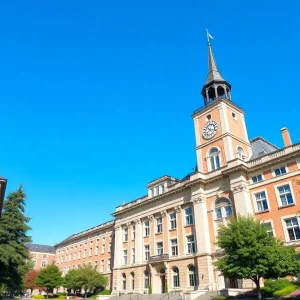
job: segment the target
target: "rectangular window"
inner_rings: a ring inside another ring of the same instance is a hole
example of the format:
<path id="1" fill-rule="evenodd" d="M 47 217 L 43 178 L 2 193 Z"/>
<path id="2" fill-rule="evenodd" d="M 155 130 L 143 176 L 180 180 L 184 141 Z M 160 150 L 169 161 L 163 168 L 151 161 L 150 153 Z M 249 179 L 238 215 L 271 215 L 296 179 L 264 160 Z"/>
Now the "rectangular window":
<path id="1" fill-rule="evenodd" d="M 110 271 L 111 269 L 111 260 L 112 259 L 108 258 L 107 263 L 107 271 Z"/>
<path id="2" fill-rule="evenodd" d="M 36 262 L 37 261 L 33 260 L 32 261 L 33 268 L 37 267 L 36 266 Z"/>
<path id="3" fill-rule="evenodd" d="M 109 243 L 109 247 L 108 252 L 111 252 L 111 243 Z"/>
<path id="4" fill-rule="evenodd" d="M 73 260 L 76 260 L 76 252 L 74 252 L 73 256 Z"/>
<path id="5" fill-rule="evenodd" d="M 84 253 L 83 258 L 87 257 L 86 256 L 86 249 L 84 249 Z"/>
<path id="6" fill-rule="evenodd" d="M 127 263 L 127 250 L 123 250 L 123 264 L 126 265 Z"/>
<path id="7" fill-rule="evenodd" d="M 162 231 L 162 218 L 160 217 L 156 219 L 157 227 L 157 233 L 161 233 Z"/>
<path id="8" fill-rule="evenodd" d="M 157 185 L 155 194 L 158 195 L 159 195 L 159 185 L 158 187 Z"/>
<path id="9" fill-rule="evenodd" d="M 149 221 L 145 221 L 144 225 L 145 231 L 145 236 L 149 236 L 150 232 Z"/>
<path id="10" fill-rule="evenodd" d="M 157 245 L 156 249 L 157 247 L 157 255 L 162 255 L 163 253 L 163 242 L 158 242 Z"/>
<path id="11" fill-rule="evenodd" d="M 126 227 L 127 228 L 123 228 L 123 242 L 127 242 L 128 240 L 128 228 Z"/>
<path id="12" fill-rule="evenodd" d="M 263 227 L 264 225 L 267 230 L 267 233 L 272 236 L 274 236 L 273 230 L 271 222 L 265 222 L 267 223 L 263 223 Z"/>
<path id="13" fill-rule="evenodd" d="M 255 195 L 255 199 L 256 203 L 257 211 L 260 212 L 268 210 L 268 205 L 266 197 L 266 193 L 264 191 L 262 192 L 256 193 Z"/>
<path id="14" fill-rule="evenodd" d="M 172 239 L 171 242 L 171 250 L 172 256 L 178 256 L 178 248 L 177 239 Z"/>
<path id="15" fill-rule="evenodd" d="M 145 259 L 146 261 L 149 260 L 150 254 L 150 245 L 146 245 L 144 246 L 145 252 Z"/>
<path id="16" fill-rule="evenodd" d="M 286 206 L 292 204 L 294 204 L 294 201 L 291 192 L 290 186 L 288 183 L 287 185 L 281 186 L 277 188 L 278 190 L 279 195 L 281 204 L 282 206 Z"/>
<path id="17" fill-rule="evenodd" d="M 135 225 L 133 225 L 132 228 L 132 240 L 135 240 Z"/>
<path id="18" fill-rule="evenodd" d="M 174 212 L 170 214 L 170 227 L 171 231 L 172 229 L 176 229 L 177 228 L 176 217 L 176 213 Z"/>
<path id="19" fill-rule="evenodd" d="M 277 176 L 281 175 L 286 174 L 286 169 L 283 165 L 283 167 L 278 168 L 274 170 L 275 176 Z"/>
<path id="20" fill-rule="evenodd" d="M 295 216 L 295 218 L 287 219 L 285 221 L 287 231 L 289 239 L 289 241 L 291 241 L 300 240 L 300 230 L 298 220 Z"/>
<path id="21" fill-rule="evenodd" d="M 35 253 L 31 256 L 34 258 L 38 257 L 37 256 L 37 254 Z"/>
<path id="22" fill-rule="evenodd" d="M 99 246 L 96 246 L 95 253 L 95 255 L 98 255 L 99 251 Z"/>
<path id="23" fill-rule="evenodd" d="M 90 248 L 89 251 L 89 256 L 92 256 L 92 248 Z"/>
<path id="24" fill-rule="evenodd" d="M 149 288 L 149 273 L 145 273 L 144 276 L 145 276 L 144 279 L 144 288 L 147 289 Z"/>
<path id="25" fill-rule="evenodd" d="M 187 239 L 187 253 L 190 254 L 197 252 L 195 251 L 195 247 L 194 236 L 192 235 L 190 236 L 188 236 Z"/>
<path id="26" fill-rule="evenodd" d="M 135 262 L 135 248 L 132 248 L 131 254 L 132 256 L 132 260 L 131 261 L 133 265 Z"/>
<path id="27" fill-rule="evenodd" d="M 47 261 L 43 260 L 41 264 L 41 267 L 46 267 L 47 265 Z"/>
<path id="28" fill-rule="evenodd" d="M 47 254 L 43 254 L 43 258 L 46 259 L 47 258 Z"/>
<path id="29" fill-rule="evenodd" d="M 101 260 L 100 267 L 100 272 L 103 272 L 104 270 L 104 260 Z"/>
<path id="30" fill-rule="evenodd" d="M 105 242 L 106 237 L 104 235 L 102 238 L 102 242 Z"/>
<path id="31" fill-rule="evenodd" d="M 151 191 L 151 197 L 152 197 L 156 196 L 154 194 L 154 188 L 152 188 Z"/>
<path id="32" fill-rule="evenodd" d="M 232 206 L 225 206 L 224 208 L 225 212 L 225 216 L 227 217 L 231 217 L 232 215 Z"/>
<path id="33" fill-rule="evenodd" d="M 77 259 L 80 259 L 81 257 L 81 250 L 80 252 L 79 250 Z"/>
<path id="34" fill-rule="evenodd" d="M 220 207 L 215 209 L 216 214 L 216 218 L 218 219 L 222 219 L 222 208 Z"/>
<path id="35" fill-rule="evenodd" d="M 105 244 L 102 244 L 102 254 L 105 253 Z"/>
<path id="36" fill-rule="evenodd" d="M 187 208 L 185 210 L 185 215 L 186 225 L 192 225 L 193 223 L 193 212 L 191 207 Z"/>
<path id="37" fill-rule="evenodd" d="M 255 183 L 263 181 L 262 180 L 262 175 L 260 175 L 262 174 L 258 175 L 252 177 L 252 182 Z"/>
<path id="38" fill-rule="evenodd" d="M 165 192 L 165 188 L 164 185 L 161 185 L 161 193 L 164 193 Z"/>
<path id="39" fill-rule="evenodd" d="M 72 254 L 70 252 L 69 256 L 69 260 L 70 262 L 72 258 Z"/>

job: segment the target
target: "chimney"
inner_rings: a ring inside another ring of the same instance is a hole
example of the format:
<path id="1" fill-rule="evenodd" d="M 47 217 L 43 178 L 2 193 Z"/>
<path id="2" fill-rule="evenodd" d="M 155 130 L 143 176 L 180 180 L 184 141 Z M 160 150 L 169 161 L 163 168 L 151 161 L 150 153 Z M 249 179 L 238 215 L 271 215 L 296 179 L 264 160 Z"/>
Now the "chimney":
<path id="1" fill-rule="evenodd" d="M 285 127 L 281 129 L 282 136 L 284 143 L 284 147 L 288 147 L 292 145 L 291 139 L 290 137 L 289 130 Z"/>

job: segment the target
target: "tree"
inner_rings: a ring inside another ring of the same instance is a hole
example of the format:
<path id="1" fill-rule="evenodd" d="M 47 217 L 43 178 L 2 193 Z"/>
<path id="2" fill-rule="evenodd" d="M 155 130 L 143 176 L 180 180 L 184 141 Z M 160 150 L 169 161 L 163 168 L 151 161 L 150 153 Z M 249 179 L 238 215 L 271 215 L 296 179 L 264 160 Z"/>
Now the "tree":
<path id="1" fill-rule="evenodd" d="M 90 265 L 83 265 L 85 266 L 81 266 L 77 269 L 70 270 L 65 276 L 64 281 L 64 287 L 69 288 L 74 290 L 79 288 L 83 289 L 85 294 L 85 299 L 87 295 L 87 291 L 94 292 L 98 289 L 101 288 L 105 287 L 106 284 L 108 279 L 104 276 L 98 272 Z"/>
<path id="2" fill-rule="evenodd" d="M 32 270 L 28 272 L 25 277 L 24 287 L 27 289 L 30 289 L 32 293 L 33 288 L 34 289 L 40 289 L 41 287 L 36 283 L 36 279 L 38 275 L 39 272 L 36 270 Z"/>
<path id="3" fill-rule="evenodd" d="M 57 288 L 61 286 L 63 282 L 61 271 L 59 269 L 56 265 L 49 265 L 42 269 L 41 269 L 35 281 L 37 285 L 41 286 L 46 288 L 47 296 L 48 299 L 48 293 L 54 289 L 55 288 Z"/>
<path id="4" fill-rule="evenodd" d="M 250 279 L 255 283 L 258 297 L 261 300 L 260 279 L 262 278 L 266 279 L 271 278 L 284 277 L 289 275 L 293 275 L 299 272 L 300 268 L 300 259 L 299 254 L 294 247 L 285 247 L 282 242 L 269 234 L 266 227 L 257 220 L 250 216 L 238 216 L 237 219 L 232 218 L 227 227 L 223 226 L 220 227 L 217 244 L 224 251 L 224 255 L 215 262 L 218 270 L 226 277 L 231 278 Z"/>
<path id="5" fill-rule="evenodd" d="M 26 234 L 30 228 L 27 224 L 30 219 L 24 215 L 25 209 L 25 200 L 26 196 L 21 186 L 18 190 L 9 194 L 4 202 L 2 216 L 0 220 L 0 283 L 5 284 L 8 290 L 13 293 L 22 289 L 25 274 L 28 272 L 29 266 L 28 262 L 30 259 L 30 254 L 26 246 L 27 243 L 31 242 L 31 238 Z"/>

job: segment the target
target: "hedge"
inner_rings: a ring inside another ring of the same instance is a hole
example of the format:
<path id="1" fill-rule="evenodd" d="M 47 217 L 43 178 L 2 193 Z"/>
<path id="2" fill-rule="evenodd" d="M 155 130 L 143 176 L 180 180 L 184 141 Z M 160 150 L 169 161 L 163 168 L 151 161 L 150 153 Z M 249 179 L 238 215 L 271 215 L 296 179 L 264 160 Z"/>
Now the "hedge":
<path id="1" fill-rule="evenodd" d="M 35 299 L 44 299 L 46 298 L 42 295 L 33 295 L 32 298 Z"/>
<path id="2" fill-rule="evenodd" d="M 294 292 L 295 290 L 296 292 L 297 287 L 295 285 L 292 285 L 288 286 L 278 291 L 274 292 L 273 296 L 274 295 L 276 297 L 282 297 L 287 296 Z"/>
<path id="3" fill-rule="evenodd" d="M 225 296 L 217 296 L 213 297 L 213 300 L 225 300 L 228 298 Z"/>

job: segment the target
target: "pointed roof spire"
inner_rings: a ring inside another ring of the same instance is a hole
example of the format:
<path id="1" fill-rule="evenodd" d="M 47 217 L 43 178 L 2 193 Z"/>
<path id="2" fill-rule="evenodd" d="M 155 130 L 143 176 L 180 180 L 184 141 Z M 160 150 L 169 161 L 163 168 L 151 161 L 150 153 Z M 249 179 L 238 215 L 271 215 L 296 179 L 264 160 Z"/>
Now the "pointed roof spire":
<path id="1" fill-rule="evenodd" d="M 225 81 L 218 70 L 214 56 L 212 50 L 210 42 L 208 40 L 208 73 L 205 84 L 206 85 L 214 81 Z"/>

